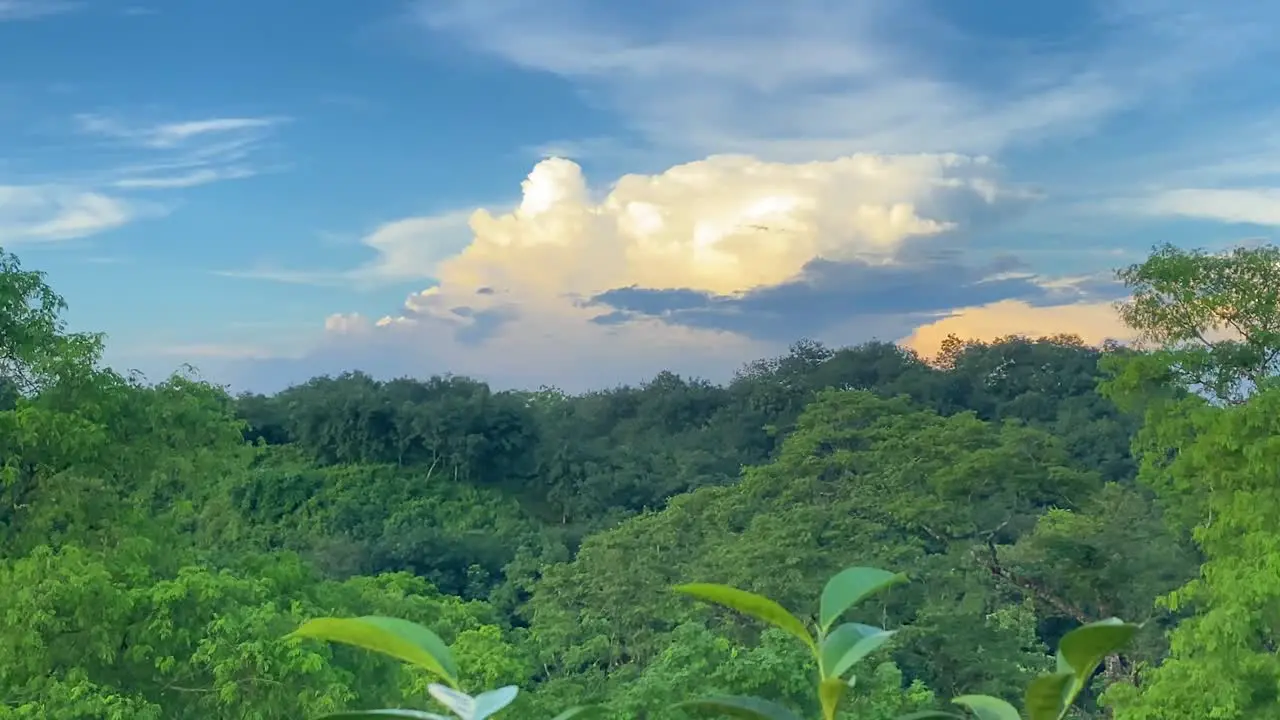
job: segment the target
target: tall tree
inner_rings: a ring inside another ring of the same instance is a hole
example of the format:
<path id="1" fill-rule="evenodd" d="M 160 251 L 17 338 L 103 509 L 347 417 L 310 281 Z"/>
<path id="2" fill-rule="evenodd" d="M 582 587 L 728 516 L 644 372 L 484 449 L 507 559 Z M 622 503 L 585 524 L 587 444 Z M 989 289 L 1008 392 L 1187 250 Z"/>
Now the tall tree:
<path id="1" fill-rule="evenodd" d="M 64 299 L 47 284 L 44 273 L 24 269 L 16 256 L 0 248 L 0 398 L 7 394 L 31 395 L 55 380 L 72 380 L 97 363 L 102 349 L 102 335 L 89 333 L 68 333 L 62 314 L 67 308 Z"/>
<path id="2" fill-rule="evenodd" d="M 1119 720 L 1268 720 L 1280 717 L 1280 553 L 1280 486 L 1277 482 L 1280 452 L 1280 388 L 1258 393 L 1246 402 L 1225 409 L 1204 405 L 1164 421 L 1177 427 L 1176 443 L 1153 449 L 1169 461 L 1144 466 L 1144 472 L 1158 475 L 1158 487 L 1197 498 L 1194 536 L 1205 557 L 1199 576 L 1161 601 L 1169 609 L 1190 615 L 1170 634 L 1171 656 L 1141 672 L 1138 685 L 1116 684 L 1107 694 Z"/>
<path id="3" fill-rule="evenodd" d="M 1140 459 L 1139 481 L 1153 490 L 1174 526 L 1193 537 L 1204 558 L 1198 577 L 1161 599 L 1161 604 L 1185 617 L 1170 635 L 1170 656 L 1140 672 L 1137 683 L 1115 684 L 1106 695 L 1119 720 L 1187 720 L 1210 717 L 1223 720 L 1280 718 L 1280 487 L 1276 481 L 1280 458 L 1280 388 L 1274 387 L 1280 344 L 1280 247 L 1264 246 L 1216 254 L 1165 247 L 1158 248 L 1148 261 L 1120 273 L 1134 291 L 1134 299 L 1122 307 L 1123 318 L 1159 347 L 1154 353 L 1117 355 L 1109 393 L 1124 400 L 1141 399 L 1147 419 L 1133 446 Z M 1161 383 L 1194 391 L 1194 395 L 1158 391 Z"/>
<path id="4" fill-rule="evenodd" d="M 1133 297 L 1119 306 L 1121 317 L 1147 341 L 1157 344 L 1158 351 L 1146 359 L 1146 368 L 1165 372 L 1169 380 L 1203 392 L 1219 402 L 1238 403 L 1280 369 L 1280 246 L 1239 247 L 1223 254 L 1165 246 L 1157 247 L 1146 261 L 1122 269 L 1117 275 L 1129 288 Z"/>

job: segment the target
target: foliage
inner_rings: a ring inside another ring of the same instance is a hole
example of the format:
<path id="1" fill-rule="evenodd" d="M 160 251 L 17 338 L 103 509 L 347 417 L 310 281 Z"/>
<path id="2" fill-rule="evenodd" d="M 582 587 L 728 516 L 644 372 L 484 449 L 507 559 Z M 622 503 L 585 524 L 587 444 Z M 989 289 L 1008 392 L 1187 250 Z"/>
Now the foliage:
<path id="1" fill-rule="evenodd" d="M 854 685 L 854 677 L 850 674 L 857 664 L 885 644 L 896 632 L 869 625 L 850 622 L 834 626 L 841 616 L 865 599 L 905 580 L 905 576 L 873 568 L 851 567 L 839 572 L 827 582 L 821 595 L 815 635 L 801 620 L 777 603 L 763 596 L 724 585 L 699 583 L 676 586 L 676 591 L 704 601 L 718 604 L 765 622 L 792 635 L 808 647 L 818 668 L 818 698 L 824 720 L 834 720 L 850 686 Z M 737 696 L 722 696 L 685 702 L 678 706 L 716 710 L 731 714 L 744 713 L 767 720 L 789 715 L 789 711 L 783 711 L 756 698 Z"/>
<path id="2" fill-rule="evenodd" d="M 905 576 L 873 568 L 851 566 L 831 577 L 823 588 L 813 632 L 805 622 L 769 598 L 726 585 L 698 583 L 675 586 L 677 592 L 707 602 L 717 604 L 765 622 L 803 644 L 818 669 L 817 696 L 823 719 L 835 720 L 857 678 L 849 672 L 888 641 L 895 632 L 859 623 L 834 624 L 848 611 L 866 599 L 906 580 Z M 471 696 L 457 689 L 456 666 L 449 648 L 429 629 L 394 618 L 368 617 L 347 619 L 321 618 L 304 623 L 293 635 L 350 644 L 414 664 L 447 683 L 427 686 L 433 698 L 463 720 L 483 720 L 514 702 L 519 690 L 513 685 Z M 1025 704 L 1028 720 L 1062 720 L 1102 660 L 1125 647 L 1139 627 L 1113 618 L 1077 627 L 1063 637 L 1057 655 L 1057 670 L 1034 679 L 1027 688 Z M 798 720 L 801 716 L 784 705 L 755 696 L 716 695 L 677 702 L 671 708 L 759 720 Z M 967 695 L 953 699 L 981 720 L 1021 720 L 1017 709 L 1002 699 L 981 695 Z M 326 716 L 332 718 L 391 717 L 442 719 L 440 715 L 420 711 L 390 709 L 371 711 L 348 711 Z M 915 719 L 936 718 L 962 718 L 953 712 L 922 710 L 903 717 Z M 557 717 L 600 714 L 596 707 L 578 706 Z M 714 676 L 715 666 L 705 668 Z"/>
<path id="3" fill-rule="evenodd" d="M 43 272 L 24 270 L 17 256 L 0 249 L 0 377 L 0 410 L 9 410 L 18 397 L 28 397 L 52 385 L 76 383 L 95 369 L 101 353 L 102 337 L 96 334 L 68 333 L 61 314 L 67 307 L 64 299 L 47 284 Z"/>
<path id="4" fill-rule="evenodd" d="M 1160 663 L 1142 668 L 1139 685 L 1116 685 L 1107 692 L 1119 720 L 1174 720 L 1209 717 L 1226 719 L 1280 717 L 1280 655 L 1280 614 L 1280 488 L 1275 470 L 1280 464 L 1280 391 L 1273 388 L 1229 409 L 1200 405 L 1190 420 L 1196 432 L 1178 433 L 1175 458 L 1160 465 L 1145 465 L 1158 489 L 1198 498 L 1194 536 L 1205 558 L 1197 577 L 1161 599 L 1161 604 L 1176 612 L 1193 613 L 1171 633 L 1169 656 Z M 1182 424 L 1176 416 L 1165 422 Z"/>
<path id="5" fill-rule="evenodd" d="M 1280 370 L 1280 282 L 1280 247 L 1266 245 L 1216 254 L 1164 245 L 1156 248 L 1147 260 L 1120 271 L 1119 276 L 1132 290 L 1133 298 L 1120 306 L 1121 318 L 1160 348 L 1151 360 L 1175 383 L 1195 387 L 1223 402 L 1241 402 L 1248 393 Z"/>

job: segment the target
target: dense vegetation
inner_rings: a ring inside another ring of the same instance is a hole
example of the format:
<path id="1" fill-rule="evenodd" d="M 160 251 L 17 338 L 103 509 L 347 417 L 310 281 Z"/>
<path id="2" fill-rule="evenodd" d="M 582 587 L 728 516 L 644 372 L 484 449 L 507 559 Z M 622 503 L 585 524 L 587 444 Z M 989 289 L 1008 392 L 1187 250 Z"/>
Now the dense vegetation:
<path id="1" fill-rule="evenodd" d="M 1079 717 L 1148 720 L 1280 718 L 1280 387 L 1280 248 L 1266 247 L 1218 256 L 1164 248 L 1120 275 L 1135 293 L 1121 315 L 1149 341 L 1144 349 L 1087 346 L 1074 337 L 951 342 L 929 362 L 889 343 L 834 350 L 803 341 L 782 357 L 752 363 L 723 387 L 664 373 L 641 385 L 574 396 L 553 389 L 501 393 L 465 376 L 379 381 L 358 373 L 316 379 L 273 396 L 235 396 L 189 375 L 151 384 L 101 367 L 101 337 L 66 331 L 61 300 L 39 275 L 0 252 L 0 720 L 306 718 L 346 708 L 429 707 L 428 675 L 373 654 L 287 635 L 313 617 L 378 615 L 430 626 L 453 648 L 459 685 L 473 691 L 513 684 L 525 689 L 506 715 L 549 718 L 567 706 L 602 702 L 616 718 L 681 718 L 671 703 L 706 692 L 764 696 L 814 716 L 817 706 L 807 649 L 785 634 L 670 592 L 681 582 L 720 582 L 768 595 L 790 609 L 807 610 L 829 576 L 851 564 L 888 568 L 912 578 L 861 605 L 863 620 L 900 631 L 859 668 L 858 684 L 839 717 L 884 720 L 972 692 L 1018 701 L 1029 679 L 1054 667 L 1052 649 L 1073 627 L 1114 616 L 1145 623 L 1124 652 L 1108 658 L 1081 698 Z"/>

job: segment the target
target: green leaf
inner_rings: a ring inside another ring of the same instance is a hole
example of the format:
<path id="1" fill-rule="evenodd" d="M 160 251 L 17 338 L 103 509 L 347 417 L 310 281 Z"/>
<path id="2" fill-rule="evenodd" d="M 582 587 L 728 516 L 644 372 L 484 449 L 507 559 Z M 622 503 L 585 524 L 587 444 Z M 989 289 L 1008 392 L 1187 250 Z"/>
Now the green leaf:
<path id="1" fill-rule="evenodd" d="M 475 704 L 471 720 L 484 720 L 510 705 L 517 697 L 519 689 L 515 684 L 484 692 L 475 697 Z"/>
<path id="2" fill-rule="evenodd" d="M 978 720 L 1022 720 L 1016 708 L 1009 703 L 999 698 L 983 695 L 967 695 L 954 698 L 952 702 L 970 710 Z"/>
<path id="3" fill-rule="evenodd" d="M 937 710 L 922 710 L 898 716 L 895 720 L 932 720 L 936 719 L 961 720 L 969 720 L 966 716 L 953 712 Z"/>
<path id="4" fill-rule="evenodd" d="M 571 720 L 576 719 L 581 720 L 602 715 L 605 710 L 600 706 L 592 705 L 586 706 L 577 706 L 569 708 L 557 715 L 553 720 Z"/>
<path id="5" fill-rule="evenodd" d="M 1074 676 L 1069 673 L 1054 673 L 1050 675 L 1042 675 L 1027 684 L 1027 698 L 1024 702 L 1029 720 L 1058 720 L 1065 715 L 1079 691 L 1074 682 Z"/>
<path id="6" fill-rule="evenodd" d="M 447 707 L 462 720 L 485 720 L 512 703 L 518 694 L 518 688 L 513 685 L 482 693 L 474 697 L 455 689 L 434 683 L 428 686 L 429 695 Z"/>
<path id="7" fill-rule="evenodd" d="M 799 716 L 791 710 L 778 704 L 760 698 L 737 696 L 718 696 L 683 702 L 670 706 L 673 708 L 699 710 L 710 712 L 723 716 L 756 720 L 801 720 Z"/>
<path id="8" fill-rule="evenodd" d="M 451 685 L 456 685 L 457 667 L 449 649 L 437 635 L 428 629 L 411 622 L 389 617 L 367 616 L 356 618 L 319 618 L 308 621 L 289 635 L 347 644 L 383 654 L 420 667 L 441 677 Z"/>
<path id="9" fill-rule="evenodd" d="M 906 581 L 906 575 L 868 567 L 850 567 L 832 577 L 827 583 L 821 595 L 819 615 L 819 627 L 824 632 L 846 611 L 866 598 L 889 587 Z"/>
<path id="10" fill-rule="evenodd" d="M 1026 698 L 1027 711 L 1032 720 L 1059 720 L 1086 685 L 1093 674 L 1106 657 L 1124 648 L 1142 626 L 1128 623 L 1116 618 L 1108 619 L 1083 625 L 1066 634 L 1059 643 L 1057 658 L 1058 672 L 1037 678 L 1028 686 Z"/>
<path id="11" fill-rule="evenodd" d="M 705 583 L 695 583 L 676 586 L 673 590 L 707 602 L 718 604 L 771 624 L 789 633 L 803 641 L 817 655 L 817 645 L 811 634 L 802 622 L 779 604 L 767 597 L 725 585 Z"/>
<path id="12" fill-rule="evenodd" d="M 821 643 L 820 660 L 824 675 L 833 675 L 830 670 L 844 655 L 851 648 L 865 637 L 871 636 L 884 631 L 880 628 L 860 623 L 845 623 L 836 627 L 823 637 Z"/>
<path id="13" fill-rule="evenodd" d="M 1066 713 L 1079 690 L 1071 671 L 1039 676 L 1030 682 L 1026 690 L 1025 707 L 1029 720 L 1060 720 Z"/>
<path id="14" fill-rule="evenodd" d="M 1074 672 L 1078 681 L 1084 684 L 1107 656 L 1117 653 L 1126 646 L 1141 627 L 1137 624 L 1127 623 L 1115 617 L 1100 621 L 1083 625 L 1067 633 L 1059 642 L 1058 655 Z"/>
<path id="15" fill-rule="evenodd" d="M 328 715 L 321 715 L 318 720 L 368 720 L 374 717 L 392 717 L 392 719 L 411 720 L 454 720 L 446 715 L 437 715 L 432 712 L 426 712 L 419 710 L 350 710 L 346 712 L 332 712 Z"/>
<path id="16" fill-rule="evenodd" d="M 862 659 L 877 649 L 896 633 L 872 626 L 858 623 L 845 623 L 838 626 L 823 639 L 821 650 L 821 664 L 824 675 L 830 677 L 840 677 Z"/>

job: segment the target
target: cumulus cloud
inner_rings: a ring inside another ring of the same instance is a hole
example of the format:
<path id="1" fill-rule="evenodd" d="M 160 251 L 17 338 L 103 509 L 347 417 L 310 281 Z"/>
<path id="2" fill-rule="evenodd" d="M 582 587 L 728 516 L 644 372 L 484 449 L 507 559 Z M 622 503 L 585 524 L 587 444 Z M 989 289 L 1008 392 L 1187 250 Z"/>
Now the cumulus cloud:
<path id="1" fill-rule="evenodd" d="M 241 364 L 236 376 L 258 386 L 356 367 L 386 375 L 467 372 L 510 386 L 553 382 L 572 389 L 631 380 L 667 368 L 721 378 L 740 362 L 771 353 L 806 333 L 845 342 L 904 337 L 916 326 L 943 318 L 955 307 L 980 306 L 1011 298 L 1039 306 L 1115 296 L 1112 286 L 1092 278 L 1053 280 L 1031 273 L 1015 258 L 1001 257 L 974 264 L 962 262 L 955 244 L 964 231 L 1030 201 L 1028 194 L 1003 185 L 994 162 L 960 155 L 856 155 L 825 162 L 786 164 L 739 156 L 717 156 L 650 175 L 625 175 L 603 193 L 592 190 L 578 165 L 562 158 L 540 161 L 523 183 L 520 203 L 507 211 L 476 210 L 468 216 L 470 243 L 448 255 L 430 241 L 441 227 L 454 227 L 463 214 L 405 220 L 385 226 L 365 241 L 379 253 L 374 261 L 348 272 L 434 280 L 427 289 L 411 294 L 399 311 L 377 318 L 348 313 L 329 317 L 321 345 L 301 359 Z"/>
<path id="2" fill-rule="evenodd" d="M 421 0 L 413 4 L 411 23 L 435 48 L 471 50 L 524 70 L 555 75 L 613 114 L 624 127 L 603 137 L 557 139 L 538 152 L 621 159 L 631 168 L 671 167 L 658 173 L 625 175 L 607 188 L 589 186 L 578 163 L 553 156 L 532 169 L 514 206 L 396 220 L 363 239 L 375 257 L 363 266 L 335 271 L 260 268 L 240 274 L 283 281 L 341 285 L 421 281 L 424 288 L 384 317 L 340 313 L 329 318 L 320 347 L 304 358 L 244 366 L 251 375 L 299 380 L 314 372 L 359 367 L 383 374 L 455 371 L 483 375 L 501 384 L 557 383 L 573 388 L 636 378 L 664 367 L 723 376 L 734 363 L 767 354 L 805 333 L 836 343 L 902 338 L 924 348 L 938 332 L 974 335 L 1073 330 L 1094 340 L 1117 333 L 1110 302 L 1123 291 L 1107 278 L 1051 278 L 1014 258 L 982 253 L 984 233 L 1037 201 L 1039 194 L 1008 186 L 990 155 L 1036 165 L 1028 150 L 1043 141 L 1083 138 L 1112 120 L 1168 103 L 1266 52 L 1280 13 L 1265 3 L 1231 0 L 1211 6 L 1191 0 L 1149 0 L 1001 7 L 998 22 L 979 4 L 914 0 L 735 2 L 732 12 L 704 3 L 670 0 L 642 19 L 585 0 Z M 1149 174 L 1150 164 L 1118 181 L 1088 157 L 1058 152 L 1040 177 L 1070 185 L 1080 205 Z M 1082 165 L 1098 176 L 1091 185 L 1062 180 Z M 1216 183 L 1179 179 L 1174 186 L 1143 181 L 1144 188 L 1207 187 Z M 1041 255 L 1074 248 L 1066 241 Z"/>
<path id="3" fill-rule="evenodd" d="M 540 296 L 576 294 L 586 297 L 623 286 L 730 293 L 786 282 L 817 257 L 834 261 L 891 257 L 907 238 L 934 236 L 951 230 L 987 205 L 1025 200 L 1023 195 L 1001 189 L 996 182 L 997 167 L 984 159 L 950 155 L 857 155 L 826 162 L 791 164 L 766 162 L 745 156 L 720 156 L 676 166 L 658 175 L 624 175 L 600 201 L 593 200 L 579 165 L 560 158 L 540 162 L 524 182 L 520 207 L 498 216 L 480 209 L 469 220 L 475 239 L 465 250 L 433 267 L 445 295 L 454 287 L 491 287 Z"/>
<path id="4" fill-rule="evenodd" d="M 56 241 L 84 237 L 121 226 L 135 218 L 143 208 L 115 197 L 83 189 L 51 185 L 31 186 L 0 185 L 0 245 L 12 246 L 27 242 Z"/>

